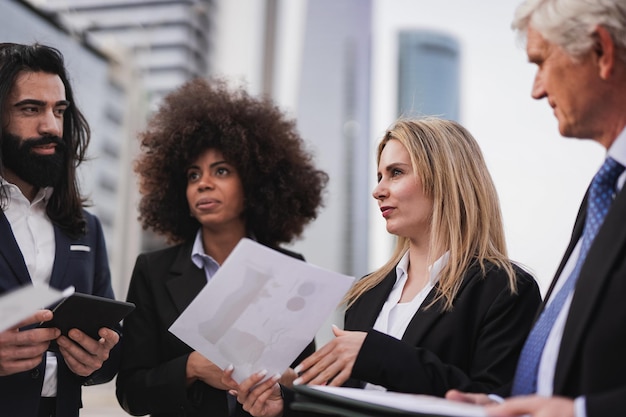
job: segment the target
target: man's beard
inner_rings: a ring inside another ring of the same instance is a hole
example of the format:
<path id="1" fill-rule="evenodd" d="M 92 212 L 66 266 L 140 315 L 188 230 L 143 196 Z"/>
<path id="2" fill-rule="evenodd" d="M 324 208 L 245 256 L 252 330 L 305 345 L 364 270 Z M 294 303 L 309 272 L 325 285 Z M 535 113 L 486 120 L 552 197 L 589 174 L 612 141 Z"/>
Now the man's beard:
<path id="1" fill-rule="evenodd" d="M 26 139 L 22 139 L 18 136 L 5 132 L 2 136 L 2 161 L 4 165 L 15 173 L 22 180 L 34 186 L 40 187 L 55 186 L 61 179 L 65 169 L 66 159 L 66 146 L 62 139 L 57 136 L 47 136 L 38 138 Z M 54 154 L 48 155 L 42 155 L 35 153 L 32 149 L 36 146 L 44 145 L 55 142 L 56 146 Z"/>

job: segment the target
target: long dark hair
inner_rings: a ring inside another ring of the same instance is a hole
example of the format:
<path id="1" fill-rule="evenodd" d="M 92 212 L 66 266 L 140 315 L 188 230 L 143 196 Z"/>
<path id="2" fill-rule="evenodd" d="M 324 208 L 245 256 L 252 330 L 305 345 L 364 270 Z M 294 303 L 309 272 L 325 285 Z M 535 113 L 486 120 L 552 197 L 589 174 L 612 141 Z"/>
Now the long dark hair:
<path id="1" fill-rule="evenodd" d="M 47 205 L 47 214 L 54 223 L 71 236 L 76 237 L 85 233 L 85 221 L 82 209 L 86 200 L 80 195 L 76 174 L 76 169 L 85 159 L 85 154 L 90 138 L 90 131 L 87 121 L 76 105 L 73 93 L 64 64 L 64 58 L 60 51 L 54 48 L 36 43 L 32 45 L 26 45 L 10 43 L 0 43 L 0 110 L 4 115 L 7 110 L 7 101 L 18 75 L 23 72 L 41 72 L 54 74 L 59 76 L 65 88 L 66 98 L 71 104 L 64 114 L 63 139 L 67 147 L 67 154 L 64 178 L 56 185 Z M 9 200 L 4 190 L 0 188 L 0 209 L 4 209 Z M 6 126 L 0 126 L 0 149 L 2 139 Z M 0 157 L 0 175 L 4 175 L 4 165 Z"/>

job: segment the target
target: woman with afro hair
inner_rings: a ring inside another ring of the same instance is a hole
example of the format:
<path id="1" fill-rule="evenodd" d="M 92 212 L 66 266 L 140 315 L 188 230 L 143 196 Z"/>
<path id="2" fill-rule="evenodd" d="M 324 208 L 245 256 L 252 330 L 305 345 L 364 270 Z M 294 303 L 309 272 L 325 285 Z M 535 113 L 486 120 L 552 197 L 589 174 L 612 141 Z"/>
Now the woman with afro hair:
<path id="1" fill-rule="evenodd" d="M 279 245 L 291 242 L 300 236 L 306 224 L 315 219 L 322 204 L 322 194 L 328 180 L 326 173 L 316 169 L 293 120 L 288 119 L 269 99 L 252 97 L 241 88 L 231 90 L 224 81 L 196 79 L 187 83 L 167 96 L 141 136 L 141 152 L 135 164 L 142 196 L 139 205 L 140 219 L 144 227 L 164 236 L 173 246 L 138 256 L 129 287 L 127 300 L 136 304 L 136 309 L 124 322 L 125 339 L 116 392 L 120 405 L 131 415 L 176 416 L 214 416 L 247 415 L 228 393 L 228 388 L 221 382 L 222 370 L 171 334 L 168 329 L 214 274 L 242 238 L 247 237 L 294 257 L 304 259 L 301 255 L 282 249 Z M 294 364 L 313 352 L 315 347 L 312 342 Z"/>

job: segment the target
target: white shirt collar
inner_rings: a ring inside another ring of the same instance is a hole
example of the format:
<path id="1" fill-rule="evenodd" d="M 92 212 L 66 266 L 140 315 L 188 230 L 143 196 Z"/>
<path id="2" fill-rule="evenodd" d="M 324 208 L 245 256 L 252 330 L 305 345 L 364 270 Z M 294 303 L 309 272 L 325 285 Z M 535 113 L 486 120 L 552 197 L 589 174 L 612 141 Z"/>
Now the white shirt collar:
<path id="1" fill-rule="evenodd" d="M 607 152 L 607 156 L 611 157 L 626 167 L 626 127 L 617 137 Z"/>
<path id="2" fill-rule="evenodd" d="M 626 166 L 626 127 L 617 137 L 609 149 L 608 149 L 606 157 L 611 157 L 624 166 Z M 618 191 L 622 189 L 624 184 L 626 181 L 626 171 L 618 177 L 617 186 Z"/>
<path id="3" fill-rule="evenodd" d="M 220 265 L 209 255 L 205 253 L 203 246 L 201 229 L 199 229 L 196 235 L 192 249 L 191 255 L 192 261 L 197 267 L 202 269 L 206 266 L 211 277 L 215 272 L 216 272 Z"/>
<path id="4" fill-rule="evenodd" d="M 27 199 L 17 185 L 7 181 L 4 177 L 0 177 L 0 187 L 5 188 L 10 199 L 18 198 Z M 44 205 L 46 204 L 54 190 L 53 187 L 44 187 L 39 189 L 35 197 L 31 203 L 30 201 L 30 205 L 34 205 L 38 204 L 43 201 Z"/>
<path id="5" fill-rule="evenodd" d="M 440 273 L 447 263 L 449 259 L 449 251 L 447 251 L 439 258 L 429 266 L 429 284 L 433 286 L 439 281 Z M 409 250 L 403 256 L 396 267 L 396 281 L 407 274 L 409 259 Z"/>

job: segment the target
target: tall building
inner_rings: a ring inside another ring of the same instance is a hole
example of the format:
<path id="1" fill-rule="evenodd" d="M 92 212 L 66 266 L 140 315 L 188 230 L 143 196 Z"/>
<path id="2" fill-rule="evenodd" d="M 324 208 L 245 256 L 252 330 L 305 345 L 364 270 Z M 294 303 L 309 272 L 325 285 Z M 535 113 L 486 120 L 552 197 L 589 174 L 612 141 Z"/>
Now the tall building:
<path id="1" fill-rule="evenodd" d="M 212 0 L 27 0 L 32 4 L 64 24 L 74 33 L 133 67 L 139 74 L 139 80 L 150 108 L 154 108 L 162 96 L 191 78 L 205 76 L 209 73 L 209 61 Z"/>
<path id="2" fill-rule="evenodd" d="M 309 260 L 344 273 L 360 277 L 367 272 L 368 234 L 368 208 L 371 198 L 369 190 L 370 163 L 369 120 L 370 72 L 371 0 L 317 0 L 307 2 L 301 49 L 300 77 L 298 86 L 297 121 L 303 137 L 314 146 L 317 163 L 330 175 L 325 207 L 318 219 L 306 232 L 307 239 L 299 244 Z"/>
<path id="3" fill-rule="evenodd" d="M 458 40 L 450 35 L 428 30 L 401 30 L 398 35 L 399 60 L 398 83 L 398 116 L 408 116 L 434 115 L 460 122 L 460 49 Z"/>
<path id="4" fill-rule="evenodd" d="M 132 161 L 138 149 L 137 132 L 143 128 L 149 114 L 156 107 L 163 96 L 191 78 L 208 75 L 209 69 L 209 35 L 211 28 L 209 13 L 212 4 L 211 0 L 168 1 L 162 0 L 18 0 L 1 3 L 0 18 L 8 21 L 0 29 L 4 41 L 39 42 L 58 47 L 66 56 L 79 101 L 92 128 L 92 141 L 88 150 L 92 160 L 81 169 L 81 185 L 93 204 L 90 210 L 101 218 L 106 236 L 114 287 L 118 297 L 124 297 L 134 262 L 138 252 L 164 245 L 162 240 L 142 230 L 137 220 L 137 187 L 132 167 Z M 86 50 L 99 59 L 98 67 L 87 64 L 94 59 L 86 59 L 84 53 L 74 54 L 74 50 Z M 46 29 L 39 30 L 39 20 Z"/>

